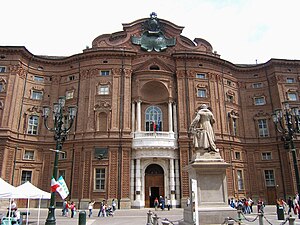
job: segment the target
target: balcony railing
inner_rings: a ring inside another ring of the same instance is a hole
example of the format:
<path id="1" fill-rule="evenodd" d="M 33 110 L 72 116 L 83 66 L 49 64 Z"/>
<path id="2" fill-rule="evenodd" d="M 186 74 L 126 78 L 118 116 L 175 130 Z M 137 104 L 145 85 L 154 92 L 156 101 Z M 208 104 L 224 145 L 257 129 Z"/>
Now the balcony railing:
<path id="1" fill-rule="evenodd" d="M 133 146 L 132 146 L 134 149 L 139 148 L 177 148 L 177 137 L 175 133 L 173 132 L 159 132 L 161 131 L 155 132 L 152 131 L 148 132 L 134 132 L 133 135 Z"/>

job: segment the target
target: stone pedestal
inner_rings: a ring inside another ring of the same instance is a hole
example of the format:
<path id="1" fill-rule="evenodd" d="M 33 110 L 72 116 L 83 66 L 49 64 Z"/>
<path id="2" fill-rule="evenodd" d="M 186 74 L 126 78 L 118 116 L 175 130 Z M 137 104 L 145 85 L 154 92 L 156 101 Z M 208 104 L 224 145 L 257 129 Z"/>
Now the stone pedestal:
<path id="1" fill-rule="evenodd" d="M 222 224 L 227 216 L 234 218 L 237 216 L 236 210 L 232 208 L 228 205 L 227 183 L 226 174 L 226 170 L 230 165 L 222 159 L 219 153 L 209 153 L 206 151 L 197 150 L 194 161 L 185 168 L 189 172 L 190 185 L 192 180 L 196 187 L 191 191 L 191 205 L 184 209 L 184 220 L 180 225 L 194 224 L 193 220 L 198 217 L 198 224 L 204 225 L 205 224 Z M 198 211 L 198 216 L 194 216 Z M 192 196 L 196 194 L 196 196 Z"/>

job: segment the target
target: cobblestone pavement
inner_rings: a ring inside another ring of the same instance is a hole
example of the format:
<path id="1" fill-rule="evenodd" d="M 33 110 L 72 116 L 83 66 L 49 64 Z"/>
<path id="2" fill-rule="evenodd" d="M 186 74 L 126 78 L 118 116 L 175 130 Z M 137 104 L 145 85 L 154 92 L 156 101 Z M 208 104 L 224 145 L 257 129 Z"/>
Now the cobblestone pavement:
<path id="1" fill-rule="evenodd" d="M 156 213 L 159 218 L 159 225 L 161 225 L 162 219 L 166 218 L 176 224 L 183 219 L 183 209 L 172 209 L 169 211 L 165 210 L 165 211 L 150 209 L 130 209 L 116 210 L 116 211 L 113 217 L 97 217 L 98 209 L 93 209 L 93 216 L 90 218 L 86 217 L 86 225 L 99 225 L 103 224 L 116 225 L 147 225 L 147 212 L 150 210 L 155 213 Z M 276 207 L 271 205 L 265 207 L 265 217 L 263 220 L 264 225 L 272 224 L 274 225 L 289 224 L 289 222 L 284 220 L 277 220 Z M 40 218 L 38 224 L 38 209 L 32 209 L 31 207 L 30 212 L 29 220 L 28 225 L 45 224 L 46 219 L 48 211 L 48 209 L 40 209 Z M 73 218 L 65 217 L 61 216 L 61 210 L 56 208 L 56 225 L 75 225 L 79 224 L 78 221 L 79 213 Z M 254 209 L 254 213 L 245 215 L 247 217 L 242 219 L 242 224 L 249 225 L 259 225 L 259 221 L 257 217 L 256 209 Z M 295 225 L 300 225 L 300 219 L 296 218 Z M 0 209 L 0 213 L 5 214 L 5 209 Z M 21 209 L 22 212 L 27 210 L 25 209 Z M 26 222 L 22 223 L 26 225 Z M 285 214 L 285 219 L 287 216 Z M 237 219 L 237 217 L 233 219 Z M 238 224 L 237 222 L 234 224 Z"/>

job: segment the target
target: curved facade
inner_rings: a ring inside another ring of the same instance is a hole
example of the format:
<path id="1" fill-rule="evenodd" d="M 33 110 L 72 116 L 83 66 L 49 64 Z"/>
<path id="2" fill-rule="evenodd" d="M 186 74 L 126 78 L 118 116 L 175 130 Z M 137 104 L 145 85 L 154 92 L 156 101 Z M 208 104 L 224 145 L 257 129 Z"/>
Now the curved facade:
<path id="1" fill-rule="evenodd" d="M 66 96 L 66 106 L 77 105 L 78 110 L 75 122 L 63 146 L 65 153 L 60 155 L 58 166 L 59 174 L 64 176 L 70 190 L 70 198 L 84 207 L 90 200 L 117 199 L 120 208 L 137 208 L 153 206 L 153 199 L 161 195 L 171 199 L 173 207 L 179 207 L 184 204 L 189 194 L 189 180 L 185 167 L 192 157 L 192 141 L 188 133 L 189 125 L 198 107 L 204 103 L 210 106 L 216 118 L 214 129 L 216 136 L 216 143 L 222 156 L 231 166 L 227 171 L 228 195 L 235 198 L 251 196 L 254 200 L 262 197 L 267 203 L 274 203 L 276 198 L 294 195 L 296 189 L 291 157 L 276 131 L 270 115 L 275 109 L 280 108 L 282 102 L 288 100 L 292 106 L 299 106 L 299 83 L 300 61 L 273 59 L 263 64 L 249 65 L 236 65 L 220 58 L 209 42 L 198 37 L 193 41 L 181 35 L 183 28 L 171 22 L 152 16 L 123 25 L 123 31 L 98 36 L 93 42 L 91 47 L 76 55 L 65 57 L 54 57 L 33 55 L 24 47 L 0 46 L 0 173 L 2 178 L 17 186 L 27 180 L 48 191 L 53 169 L 54 153 L 48 149 L 54 149 L 55 143 L 52 133 L 45 128 L 42 116 L 42 107 L 57 102 L 59 96 Z M 49 121 L 49 126 L 53 126 L 53 121 Z"/>

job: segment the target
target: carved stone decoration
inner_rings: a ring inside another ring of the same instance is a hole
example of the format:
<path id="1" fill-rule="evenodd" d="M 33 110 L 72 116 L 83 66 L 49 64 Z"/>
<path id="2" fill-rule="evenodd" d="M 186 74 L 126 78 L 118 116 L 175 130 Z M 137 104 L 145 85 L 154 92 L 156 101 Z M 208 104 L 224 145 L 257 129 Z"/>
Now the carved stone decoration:
<path id="1" fill-rule="evenodd" d="M 94 106 L 94 111 L 104 111 L 106 112 L 111 111 L 111 103 L 107 101 L 102 101 Z"/>
<path id="2" fill-rule="evenodd" d="M 259 119 L 270 118 L 270 114 L 267 113 L 262 110 L 260 110 L 254 115 L 254 119 L 256 120 Z"/>
<path id="3" fill-rule="evenodd" d="M 42 109 L 40 107 L 36 106 L 32 106 L 31 108 L 27 109 L 27 112 L 29 112 L 29 114 L 37 114 L 42 113 Z"/>
<path id="4" fill-rule="evenodd" d="M 138 45 L 140 45 L 142 50 L 144 50 L 150 52 L 154 50 L 157 52 L 159 52 L 163 51 L 167 49 L 167 47 L 174 46 L 176 42 L 176 38 L 166 38 L 162 31 L 162 27 L 160 23 L 156 13 L 152 12 L 149 19 L 144 22 L 143 29 L 144 31 L 141 37 L 137 37 L 133 36 L 131 38 L 132 43 Z"/>

